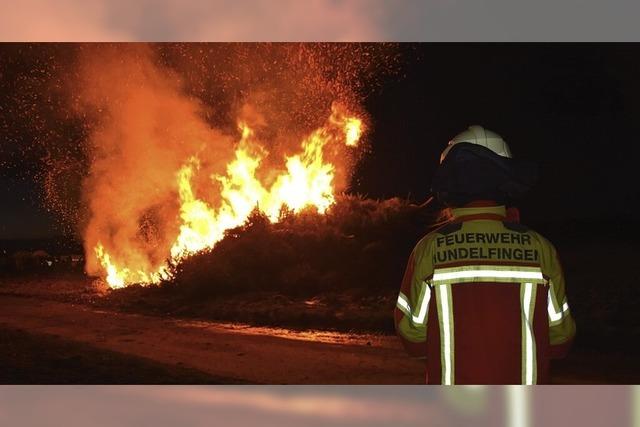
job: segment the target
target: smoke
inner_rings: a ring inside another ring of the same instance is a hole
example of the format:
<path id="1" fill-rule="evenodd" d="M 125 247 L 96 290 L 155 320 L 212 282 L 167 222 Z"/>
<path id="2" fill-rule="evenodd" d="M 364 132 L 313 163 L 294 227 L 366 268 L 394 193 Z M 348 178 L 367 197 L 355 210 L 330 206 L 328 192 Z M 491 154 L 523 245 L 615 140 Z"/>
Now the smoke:
<path id="1" fill-rule="evenodd" d="M 176 171 L 194 155 L 198 155 L 206 175 L 224 172 L 225 165 L 233 154 L 233 139 L 208 125 L 202 118 L 203 108 L 200 102 L 184 94 L 178 77 L 173 73 L 154 64 L 152 52 L 145 46 L 102 47 L 98 53 L 93 48 L 81 53 L 74 108 L 94 123 L 88 142 L 90 157 L 89 173 L 83 183 L 83 194 L 85 205 L 88 209 L 88 220 L 83 234 L 86 254 L 91 254 L 98 243 L 104 244 L 119 259 L 126 260 L 149 271 L 163 262 L 178 231 L 175 219 L 178 215 L 177 192 L 175 181 Z M 94 275 L 99 271 L 94 257 L 88 255 L 87 272 Z"/>

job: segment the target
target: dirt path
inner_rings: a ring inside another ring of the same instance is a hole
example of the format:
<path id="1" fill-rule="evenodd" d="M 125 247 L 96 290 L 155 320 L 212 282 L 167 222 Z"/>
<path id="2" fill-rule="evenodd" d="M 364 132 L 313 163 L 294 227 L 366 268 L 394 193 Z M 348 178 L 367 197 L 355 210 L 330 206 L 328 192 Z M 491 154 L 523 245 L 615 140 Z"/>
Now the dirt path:
<path id="1" fill-rule="evenodd" d="M 196 322 L 116 312 L 99 311 L 86 306 L 40 299 L 2 295 L 0 299 L 0 327 L 25 330 L 32 333 L 53 335 L 63 339 L 83 343 L 98 348 L 149 359 L 162 364 L 189 367 L 217 377 L 232 378 L 242 381 L 273 384 L 290 383 L 322 384 L 329 383 L 352 384 L 410 384 L 424 382 L 422 363 L 407 358 L 395 337 L 338 334 L 334 333 L 298 333 L 284 330 L 207 322 Z"/>
<path id="2" fill-rule="evenodd" d="M 239 381 L 229 378 L 219 378 L 188 367 L 158 363 L 146 358 L 138 357 L 104 349 L 99 349 L 90 345 L 46 334 L 32 333 L 0 326 L 0 384 L 45 384 L 198 384 L 233 384 Z"/>

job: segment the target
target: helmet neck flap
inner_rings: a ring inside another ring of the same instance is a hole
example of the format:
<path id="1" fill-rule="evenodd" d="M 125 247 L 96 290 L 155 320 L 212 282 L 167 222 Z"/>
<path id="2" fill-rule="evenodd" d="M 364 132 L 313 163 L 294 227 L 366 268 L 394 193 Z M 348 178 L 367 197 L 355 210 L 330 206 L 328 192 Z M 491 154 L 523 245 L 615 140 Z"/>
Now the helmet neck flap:
<path id="1" fill-rule="evenodd" d="M 502 204 L 508 204 L 524 195 L 535 183 L 538 177 L 538 166 L 532 162 L 510 158 L 498 154 L 484 146 L 468 142 L 458 142 L 449 148 L 435 174 L 432 185 L 432 192 L 442 202 L 450 206 L 463 206 L 475 200 L 492 200 Z"/>

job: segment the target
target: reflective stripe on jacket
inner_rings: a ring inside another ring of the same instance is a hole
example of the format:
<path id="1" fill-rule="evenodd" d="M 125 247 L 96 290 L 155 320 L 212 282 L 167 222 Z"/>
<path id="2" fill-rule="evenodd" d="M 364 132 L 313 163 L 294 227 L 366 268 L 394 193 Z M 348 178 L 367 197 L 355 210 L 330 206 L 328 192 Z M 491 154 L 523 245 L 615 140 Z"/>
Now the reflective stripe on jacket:
<path id="1" fill-rule="evenodd" d="M 549 382 L 549 359 L 564 356 L 575 334 L 575 325 L 569 309 L 562 270 L 554 246 L 538 233 L 505 219 L 505 206 L 483 206 L 453 209 L 453 221 L 429 234 L 418 243 L 411 254 L 403 280 L 395 312 L 396 329 L 410 356 L 426 358 L 428 383 L 439 384 L 532 384 Z"/>

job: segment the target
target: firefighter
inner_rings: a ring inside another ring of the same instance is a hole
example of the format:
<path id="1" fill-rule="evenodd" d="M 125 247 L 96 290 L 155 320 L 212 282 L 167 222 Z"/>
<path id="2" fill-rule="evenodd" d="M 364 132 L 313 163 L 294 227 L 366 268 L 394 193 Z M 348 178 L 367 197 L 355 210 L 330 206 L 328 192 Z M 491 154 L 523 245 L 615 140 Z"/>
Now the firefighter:
<path id="1" fill-rule="evenodd" d="M 562 269 L 554 246 L 539 234 L 518 223 L 516 211 L 507 207 L 526 192 L 537 180 L 537 170 L 534 164 L 512 158 L 510 148 L 500 136 L 479 126 L 472 126 L 451 140 L 443 152 L 432 185 L 432 191 L 437 199 L 448 207 L 451 217 L 449 221 L 420 240 L 411 253 L 402 283 L 394 315 L 397 332 L 410 356 L 426 358 L 428 384 L 534 384 L 550 382 L 549 359 L 565 357 L 575 334 L 575 324 L 570 313 Z"/>

